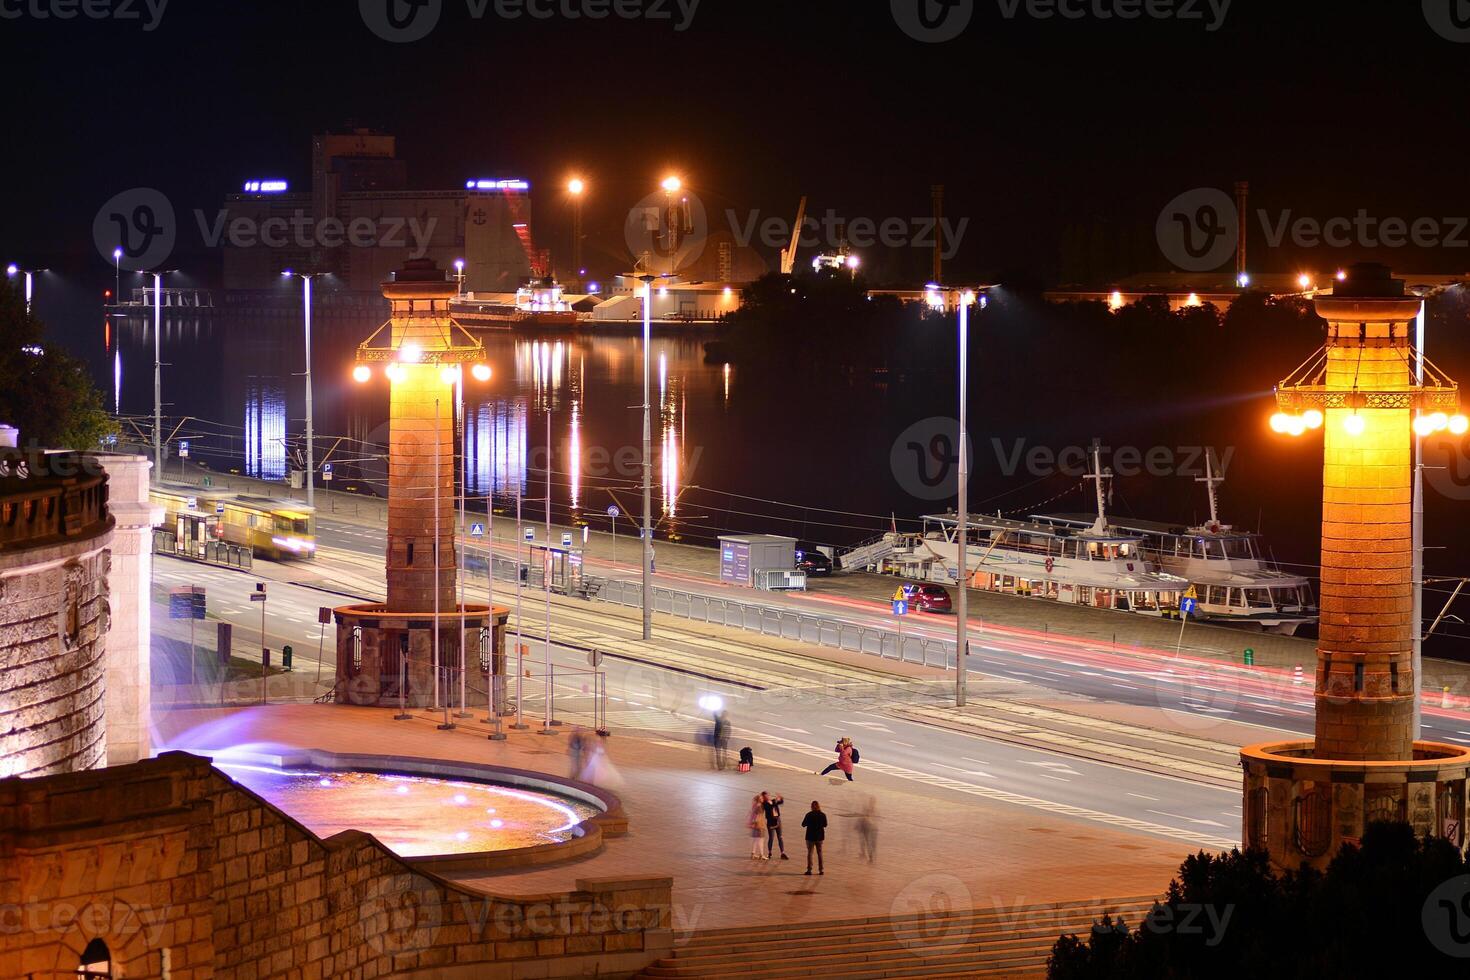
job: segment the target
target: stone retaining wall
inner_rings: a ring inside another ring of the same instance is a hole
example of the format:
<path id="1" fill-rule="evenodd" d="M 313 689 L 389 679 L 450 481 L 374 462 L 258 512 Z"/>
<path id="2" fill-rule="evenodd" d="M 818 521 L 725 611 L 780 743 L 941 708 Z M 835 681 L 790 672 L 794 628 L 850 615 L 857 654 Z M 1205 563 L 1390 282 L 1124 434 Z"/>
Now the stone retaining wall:
<path id="1" fill-rule="evenodd" d="M 368 835 L 351 830 L 323 840 L 198 757 L 168 752 L 156 759 L 94 772 L 0 782 L 0 976 L 74 976 L 81 953 L 94 938 L 107 942 L 118 976 L 175 978 L 356 977 L 488 978 L 629 977 L 670 949 L 671 879 L 580 879 L 574 892 L 508 898 L 472 891 L 411 867 Z"/>
<path id="2" fill-rule="evenodd" d="M 109 626 L 108 580 L 112 531 L 106 529 L 88 538 L 0 552 L 0 777 L 48 774 L 92 768 L 106 764 L 104 643 Z"/>

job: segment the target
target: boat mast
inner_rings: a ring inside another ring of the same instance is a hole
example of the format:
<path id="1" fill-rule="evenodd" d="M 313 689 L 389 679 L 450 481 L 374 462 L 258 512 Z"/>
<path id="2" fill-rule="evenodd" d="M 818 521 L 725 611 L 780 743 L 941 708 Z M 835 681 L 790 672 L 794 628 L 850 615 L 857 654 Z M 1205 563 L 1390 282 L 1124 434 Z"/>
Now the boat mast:
<path id="1" fill-rule="evenodd" d="M 1206 477 L 1196 478 L 1196 482 L 1206 483 L 1208 493 L 1210 514 L 1210 525 L 1212 529 L 1219 526 L 1217 499 L 1217 486 L 1223 482 L 1223 476 L 1217 476 L 1213 473 L 1211 452 L 1207 447 L 1206 452 Z"/>
<path id="2" fill-rule="evenodd" d="M 1093 466 L 1094 471 L 1086 475 L 1085 479 L 1095 481 L 1097 518 L 1093 527 L 1094 533 L 1105 534 L 1107 530 L 1107 525 L 1105 513 L 1105 501 L 1102 481 L 1112 474 L 1103 472 L 1100 461 L 1100 443 L 1095 440 L 1092 446 Z"/>

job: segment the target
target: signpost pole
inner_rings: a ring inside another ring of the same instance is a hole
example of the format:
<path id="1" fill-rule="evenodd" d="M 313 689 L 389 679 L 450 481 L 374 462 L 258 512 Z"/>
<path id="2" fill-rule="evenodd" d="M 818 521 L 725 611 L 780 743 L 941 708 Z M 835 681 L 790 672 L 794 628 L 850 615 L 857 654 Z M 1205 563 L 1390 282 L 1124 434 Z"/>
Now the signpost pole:
<path id="1" fill-rule="evenodd" d="M 1180 654 L 1182 647 L 1182 641 L 1187 620 L 1196 608 L 1197 600 L 1197 594 L 1195 588 L 1191 585 L 1186 591 L 1180 603 L 1181 625 L 1176 647 L 1176 657 Z"/>

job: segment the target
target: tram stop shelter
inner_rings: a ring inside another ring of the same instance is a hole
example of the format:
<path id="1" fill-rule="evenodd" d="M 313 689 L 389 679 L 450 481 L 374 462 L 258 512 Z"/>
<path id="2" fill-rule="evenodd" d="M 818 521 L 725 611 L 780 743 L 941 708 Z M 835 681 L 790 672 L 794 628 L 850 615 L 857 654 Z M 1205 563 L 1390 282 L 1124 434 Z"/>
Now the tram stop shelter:
<path id="1" fill-rule="evenodd" d="M 529 552 L 528 575 L 534 585 L 543 585 L 549 580 L 551 591 L 561 594 L 575 594 L 585 591 L 584 553 L 581 547 L 531 542 L 527 544 Z"/>

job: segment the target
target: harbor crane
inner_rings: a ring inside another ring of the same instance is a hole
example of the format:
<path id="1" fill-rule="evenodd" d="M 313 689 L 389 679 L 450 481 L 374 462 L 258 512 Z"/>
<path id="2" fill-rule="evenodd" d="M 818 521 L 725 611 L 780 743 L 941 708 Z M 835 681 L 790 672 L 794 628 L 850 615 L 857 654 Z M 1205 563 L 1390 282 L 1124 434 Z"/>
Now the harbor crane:
<path id="1" fill-rule="evenodd" d="M 796 254 L 803 226 L 807 200 L 806 196 L 802 196 L 799 203 L 796 220 L 793 226 L 789 245 L 781 253 L 781 273 L 789 277 L 793 272 Z"/>

